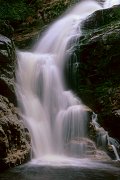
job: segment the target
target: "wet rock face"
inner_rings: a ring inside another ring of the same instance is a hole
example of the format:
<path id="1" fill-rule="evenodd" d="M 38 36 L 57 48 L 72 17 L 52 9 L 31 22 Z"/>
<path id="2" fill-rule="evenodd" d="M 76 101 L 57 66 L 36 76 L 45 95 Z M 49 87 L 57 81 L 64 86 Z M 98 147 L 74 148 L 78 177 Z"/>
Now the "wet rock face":
<path id="1" fill-rule="evenodd" d="M 8 98 L 10 101 L 15 103 L 15 99 L 14 84 L 15 65 L 15 49 L 14 45 L 12 41 L 6 37 L 2 35 L 0 35 L 0 94 L 2 94 L 4 96 L 8 97 Z"/>
<path id="2" fill-rule="evenodd" d="M 108 161 L 112 159 L 109 157 L 108 156 L 105 152 L 98 150 L 97 149 L 94 143 L 94 142 L 89 139 L 85 138 L 78 138 L 80 139 L 75 139 L 70 141 L 70 142 L 66 144 L 65 149 L 65 153 L 66 151 L 67 155 L 73 156 L 79 158 L 89 158 L 95 160 L 99 160 Z"/>
<path id="3" fill-rule="evenodd" d="M 95 12 L 91 15 L 84 21 L 82 29 L 83 29 L 83 32 L 86 32 L 84 31 L 88 32 L 89 30 L 96 31 L 96 29 L 102 30 L 105 27 L 103 26 L 108 26 L 110 24 L 111 24 L 115 25 L 117 20 L 118 21 L 119 21 L 120 15 L 120 5 L 117 5 L 113 7 L 108 9 L 99 10 L 96 12 Z M 110 30 L 113 27 L 109 26 Z"/>
<path id="4" fill-rule="evenodd" d="M 73 156 L 81 158 L 86 157 L 90 157 L 94 155 L 95 155 L 96 151 L 96 148 L 94 142 L 93 142 L 90 140 L 86 138 L 78 138 L 80 139 L 75 139 L 70 141 L 70 142 L 66 144 L 66 149 L 67 153 L 71 155 L 72 156 L 73 154 Z"/>
<path id="5" fill-rule="evenodd" d="M 116 83 L 119 82 L 120 76 L 119 72 L 120 68 L 119 62 L 120 54 L 119 48 L 120 44 L 120 30 L 119 32 L 120 25 L 119 21 L 120 15 L 120 6 L 116 6 L 116 7 L 109 9 L 97 11 L 86 20 L 85 21 L 83 25 L 83 36 L 80 41 L 80 60 L 81 64 L 86 65 L 86 69 L 85 73 L 90 83 L 94 85 L 102 83 L 114 80 Z"/>
<path id="6" fill-rule="evenodd" d="M 0 35 L 0 171 L 9 167 L 12 167 L 20 164 L 27 161 L 29 159 L 30 153 L 30 140 L 28 132 L 25 128 L 25 127 L 18 114 L 18 109 L 14 106 L 16 106 L 15 85 L 15 79 L 14 81 L 15 71 L 15 61 L 16 59 L 14 43 L 8 38 L 2 35 Z M 2 29 L 2 33 L 4 34 L 6 29 Z"/>
<path id="7" fill-rule="evenodd" d="M 112 136 L 120 140 L 119 130 L 120 124 L 120 114 L 116 112 L 118 112 L 120 108 L 120 83 L 119 85 L 120 79 L 120 65 L 119 61 L 120 57 L 120 30 L 119 32 L 120 26 L 119 20 L 120 16 L 120 6 L 116 6 L 112 8 L 101 11 L 95 13 L 85 21 L 85 23 L 83 26 L 83 31 L 86 35 L 84 37 L 82 41 L 81 50 L 80 48 L 81 53 L 80 58 L 83 64 L 87 66 L 84 72 L 86 74 L 89 85 L 86 83 L 91 89 L 93 93 L 96 100 L 94 109 L 99 113 L 99 119 L 101 119 L 101 123 L 104 127 L 110 134 Z"/>
<path id="8" fill-rule="evenodd" d="M 18 112 L 17 108 L 15 108 L 13 104 L 9 102 L 9 101 L 7 98 L 0 95 L 0 170 L 20 164 L 28 160 L 30 153 L 30 147 L 29 143 L 30 141 L 28 133 L 25 129 L 22 122 L 19 120 L 18 119 Z"/>
<path id="9" fill-rule="evenodd" d="M 88 105 L 94 111 L 99 114 L 98 118 L 101 124 L 109 133 L 109 135 L 120 140 L 120 135 L 119 131 L 120 123 L 120 114 L 118 113 L 120 109 L 120 20 L 119 22 L 120 16 L 120 6 L 115 6 L 109 9 L 101 10 L 94 13 L 86 19 L 84 23 L 82 28 L 83 34 L 79 41 L 79 44 L 76 45 L 76 49 L 75 53 L 77 56 L 78 62 L 78 66 L 76 70 L 71 70 L 74 69 L 74 55 L 72 60 L 73 64 L 70 72 L 70 76 L 75 79 L 70 81 L 71 86 L 82 99 L 84 103 Z"/>

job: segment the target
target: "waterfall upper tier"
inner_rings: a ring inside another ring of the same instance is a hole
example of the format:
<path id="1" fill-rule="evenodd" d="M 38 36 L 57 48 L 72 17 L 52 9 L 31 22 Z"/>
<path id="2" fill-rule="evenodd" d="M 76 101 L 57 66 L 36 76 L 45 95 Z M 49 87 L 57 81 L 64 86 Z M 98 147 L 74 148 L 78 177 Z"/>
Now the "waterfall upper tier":
<path id="1" fill-rule="evenodd" d="M 120 0 L 106 0 L 104 4 L 104 8 L 109 8 L 115 5 L 116 5 L 120 4 Z"/>

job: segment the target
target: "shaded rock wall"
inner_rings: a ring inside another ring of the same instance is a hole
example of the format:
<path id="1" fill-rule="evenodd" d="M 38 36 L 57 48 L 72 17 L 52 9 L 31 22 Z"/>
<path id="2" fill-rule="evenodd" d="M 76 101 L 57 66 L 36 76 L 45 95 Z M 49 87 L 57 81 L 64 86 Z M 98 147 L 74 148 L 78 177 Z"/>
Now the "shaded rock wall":
<path id="1" fill-rule="evenodd" d="M 8 97 L 8 99 L 15 103 L 15 99 L 14 84 L 15 65 L 15 48 L 13 42 L 8 38 L 2 35 L 0 35 L 0 88 L 1 86 L 0 90 L 0 94 L 4 96 Z"/>
<path id="2" fill-rule="evenodd" d="M 17 102 L 16 104 L 15 85 L 15 68 L 16 60 L 15 47 L 13 41 L 8 38 L 9 37 L 13 38 L 12 37 L 10 31 L 6 30 L 10 28 L 4 24 L 1 24 L 0 27 L 2 27 L 0 33 L 4 34 L 4 35 L 0 35 L 0 171 L 1 171 L 9 167 L 12 167 L 20 164 L 27 161 L 29 159 L 30 153 L 30 140 L 28 132 L 24 125 L 22 121 L 20 121 L 20 118 L 18 114 L 18 109 L 16 108 Z M 5 32 L 7 36 L 5 36 Z"/>
<path id="3" fill-rule="evenodd" d="M 85 104 L 86 104 L 96 112 L 98 113 L 100 122 L 105 128 L 105 129 L 109 131 L 110 135 L 120 140 L 120 135 L 119 131 L 120 127 L 120 116 L 119 112 L 120 108 L 120 20 L 119 22 L 120 14 L 120 6 L 115 6 L 112 8 L 98 11 L 91 15 L 84 23 L 82 28 L 83 30 L 83 34 L 79 41 L 76 45 L 76 49 L 75 53 L 78 59 L 78 66 L 76 70 L 74 70 L 74 55 L 71 59 L 73 65 L 70 69 L 70 75 L 73 79 L 70 85 L 79 96 L 81 97 Z"/>
<path id="4" fill-rule="evenodd" d="M 11 103 L 9 101 L 7 98 L 0 95 L 0 171 L 6 168 L 15 166 L 20 164 L 28 160 L 30 153 L 30 147 L 29 143 L 30 141 L 27 129 L 26 132 L 22 122 L 19 119 L 18 109 Z"/>

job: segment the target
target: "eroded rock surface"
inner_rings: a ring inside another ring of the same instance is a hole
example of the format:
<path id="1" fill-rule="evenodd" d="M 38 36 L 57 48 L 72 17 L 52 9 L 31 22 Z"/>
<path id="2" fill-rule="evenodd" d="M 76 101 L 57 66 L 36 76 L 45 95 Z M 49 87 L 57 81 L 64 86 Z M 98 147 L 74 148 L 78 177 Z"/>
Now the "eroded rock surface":
<path id="1" fill-rule="evenodd" d="M 0 35 L 0 94 L 6 97 L 8 97 L 8 98 L 10 101 L 15 103 L 15 98 L 14 83 L 15 67 L 15 48 L 13 42 L 8 38 L 2 35 Z"/>
<path id="2" fill-rule="evenodd" d="M 30 155 L 30 141 L 29 137 L 28 132 L 25 128 L 25 127 L 18 114 L 18 109 L 14 106 L 16 106 L 15 83 L 15 65 L 16 61 L 15 48 L 13 41 L 6 37 L 7 36 L 0 35 L 0 171 L 9 167 L 12 167 L 20 164 L 27 161 Z"/>
<path id="3" fill-rule="evenodd" d="M 78 158 L 89 158 L 93 160 L 109 161 L 112 159 L 104 152 L 105 151 L 99 150 L 97 149 L 95 143 L 91 140 L 87 138 L 79 138 L 81 139 L 76 139 L 72 140 L 68 143 L 66 145 L 65 150 L 68 155 L 71 155 Z"/>
<path id="4" fill-rule="evenodd" d="M 18 110 L 12 103 L 11 104 L 7 98 L 0 95 L 0 170 L 4 169 L 5 168 L 14 166 L 22 163 L 29 159 L 30 151 L 30 143 L 29 145 L 30 140 L 29 137 L 28 132 L 23 125 L 23 121 L 22 123 L 19 119 Z"/>

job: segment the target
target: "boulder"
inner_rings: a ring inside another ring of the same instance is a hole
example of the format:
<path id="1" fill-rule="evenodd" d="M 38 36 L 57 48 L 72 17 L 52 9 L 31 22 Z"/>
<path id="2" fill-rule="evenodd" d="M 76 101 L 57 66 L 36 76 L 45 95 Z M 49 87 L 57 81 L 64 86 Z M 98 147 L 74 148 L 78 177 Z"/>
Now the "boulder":
<path id="1" fill-rule="evenodd" d="M 2 35 L 0 35 L 0 94 L 6 97 L 8 97 L 8 98 L 10 101 L 15 103 L 16 102 L 14 87 L 14 83 L 15 67 L 15 50 L 14 43 L 8 38 Z"/>
<path id="2" fill-rule="evenodd" d="M 104 152 L 105 151 L 99 150 L 97 149 L 94 142 L 91 140 L 87 138 L 81 138 L 77 139 L 74 139 L 67 143 L 65 147 L 65 151 L 67 154 L 68 155 L 73 157 L 82 158 L 89 158 L 93 160 L 109 161 L 112 159 Z"/>
<path id="3" fill-rule="evenodd" d="M 22 121 L 19 120 L 18 110 L 12 103 L 11 104 L 7 98 L 0 95 L 0 171 L 9 167 L 12 167 L 20 164 L 27 161 L 29 159 L 30 155 L 30 141 L 29 137 L 28 132 L 25 128 Z"/>
<path id="4" fill-rule="evenodd" d="M 15 83 L 15 72 L 16 60 L 15 47 L 13 42 L 11 39 L 7 38 L 9 37 L 13 38 L 12 37 L 11 29 L 9 32 L 9 26 L 2 24 L 0 24 L 1 29 L 0 32 L 3 34 L 0 34 L 0 171 L 1 171 L 9 167 L 12 167 L 20 164 L 25 162 L 29 159 L 30 155 L 30 141 L 29 134 L 27 130 L 24 125 L 23 121 L 20 120 L 18 108 L 17 110 L 16 106 Z M 4 36 L 6 33 L 7 37 Z"/>

